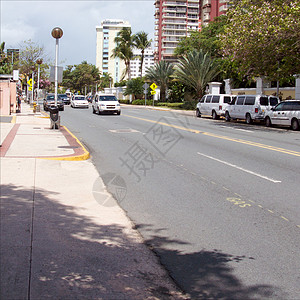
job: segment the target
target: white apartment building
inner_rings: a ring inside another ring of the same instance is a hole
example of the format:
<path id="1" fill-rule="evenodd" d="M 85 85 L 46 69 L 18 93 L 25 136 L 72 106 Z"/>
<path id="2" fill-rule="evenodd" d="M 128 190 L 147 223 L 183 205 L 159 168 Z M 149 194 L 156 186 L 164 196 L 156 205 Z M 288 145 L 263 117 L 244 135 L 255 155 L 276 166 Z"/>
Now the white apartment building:
<path id="1" fill-rule="evenodd" d="M 131 60 L 130 66 L 131 72 L 131 78 L 135 78 L 140 77 L 140 69 L 141 59 L 140 61 L 141 54 L 141 50 L 137 49 L 136 49 L 133 51 L 135 59 Z M 147 68 L 148 68 L 154 65 L 154 50 L 151 48 L 146 48 L 144 54 L 144 59 L 142 69 L 142 76 L 146 76 L 145 75 Z"/>
<path id="2" fill-rule="evenodd" d="M 112 55 L 115 48 L 116 44 L 114 40 L 117 35 L 122 28 L 127 27 L 132 28 L 128 21 L 113 19 L 102 20 L 101 26 L 96 26 L 96 66 L 102 74 L 107 72 L 113 79 L 113 83 L 119 82 L 123 75 L 125 69 L 125 65 L 124 61 L 119 58 L 113 58 Z"/>

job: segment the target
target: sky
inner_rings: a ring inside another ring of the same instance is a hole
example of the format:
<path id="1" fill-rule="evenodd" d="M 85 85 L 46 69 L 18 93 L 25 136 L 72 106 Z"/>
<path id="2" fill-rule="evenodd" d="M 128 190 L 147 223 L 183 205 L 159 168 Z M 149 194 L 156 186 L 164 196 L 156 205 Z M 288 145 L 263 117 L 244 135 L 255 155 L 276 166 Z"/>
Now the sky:
<path id="1" fill-rule="evenodd" d="M 154 10 L 155 12 L 154 0 L 148 0 L 144 1 L 136 0 L 115 1 L 107 0 L 71 0 L 67 1 L 53 0 L 49 1 L 39 0 L 20 1 L 16 0 L 0 0 L 0 37 L 1 43 L 5 41 L 5 49 L 19 48 L 23 41 L 31 40 L 39 46 L 43 46 L 46 54 L 50 60 L 55 61 L 55 40 L 50 33 L 54 27 L 60 27 L 63 31 L 63 36 L 59 41 L 59 65 L 63 66 L 79 64 L 83 61 L 96 65 L 96 26 L 100 26 L 102 20 L 109 19 L 120 19 L 129 21 L 133 34 L 144 30 L 148 35 L 149 39 L 154 40 Z"/>

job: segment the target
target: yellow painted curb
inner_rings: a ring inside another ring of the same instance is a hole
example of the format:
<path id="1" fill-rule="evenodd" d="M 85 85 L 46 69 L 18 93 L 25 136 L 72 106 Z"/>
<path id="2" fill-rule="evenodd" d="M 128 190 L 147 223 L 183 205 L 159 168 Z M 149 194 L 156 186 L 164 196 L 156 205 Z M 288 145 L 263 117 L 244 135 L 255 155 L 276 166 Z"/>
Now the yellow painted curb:
<path id="1" fill-rule="evenodd" d="M 82 148 L 84 150 L 84 154 L 79 155 L 75 156 L 57 157 L 48 157 L 42 158 L 44 157 L 38 157 L 41 159 L 52 160 L 69 161 L 79 161 L 86 160 L 90 158 L 90 154 L 78 139 L 75 135 L 70 132 L 71 131 L 66 128 L 68 127 L 62 126 L 63 127 L 64 127 L 67 132 L 71 135 Z"/>

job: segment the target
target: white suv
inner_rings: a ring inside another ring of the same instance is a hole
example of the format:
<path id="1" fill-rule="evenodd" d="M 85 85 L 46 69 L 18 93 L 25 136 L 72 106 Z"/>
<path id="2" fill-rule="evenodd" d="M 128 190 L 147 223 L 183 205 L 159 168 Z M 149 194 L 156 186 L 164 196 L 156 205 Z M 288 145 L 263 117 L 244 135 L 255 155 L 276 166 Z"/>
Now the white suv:
<path id="1" fill-rule="evenodd" d="M 121 115 L 121 110 L 119 101 L 117 99 L 113 94 L 105 94 L 97 93 L 94 97 L 92 103 L 92 107 L 93 113 L 98 113 L 99 115 L 103 113 L 104 112 L 117 113 L 117 115 Z"/>

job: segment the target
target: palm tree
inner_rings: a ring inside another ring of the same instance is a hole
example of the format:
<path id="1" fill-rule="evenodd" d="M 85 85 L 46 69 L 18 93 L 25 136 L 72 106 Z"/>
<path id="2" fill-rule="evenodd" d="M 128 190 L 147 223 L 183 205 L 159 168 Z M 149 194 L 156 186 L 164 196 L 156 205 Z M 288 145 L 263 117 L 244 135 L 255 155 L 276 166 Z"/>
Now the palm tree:
<path id="1" fill-rule="evenodd" d="M 146 78 L 156 83 L 160 88 L 160 89 L 161 98 L 164 102 L 166 98 L 166 91 L 168 87 L 168 86 L 172 79 L 171 77 L 174 73 L 174 69 L 173 65 L 163 60 L 151 67 L 147 69 L 146 74 Z"/>
<path id="2" fill-rule="evenodd" d="M 134 35 L 133 40 L 136 48 L 141 50 L 141 57 L 140 72 L 141 72 L 140 76 L 142 79 L 142 68 L 144 59 L 144 55 L 145 49 L 147 49 L 151 44 L 152 40 L 148 40 L 148 34 L 143 31 L 141 31 Z"/>
<path id="3" fill-rule="evenodd" d="M 211 81 L 220 73 L 219 65 L 214 58 L 213 60 L 208 53 L 204 53 L 202 50 L 198 51 L 194 50 L 195 51 L 190 52 L 185 56 L 180 59 L 175 71 L 174 76 L 178 81 L 191 88 L 195 91 L 197 98 L 202 98 L 207 84 Z"/>
<path id="4" fill-rule="evenodd" d="M 132 50 L 134 46 L 133 40 L 133 36 L 130 28 L 125 27 L 121 29 L 117 35 L 114 40 L 117 44 L 116 48 L 113 51 L 112 57 L 118 57 L 124 61 L 126 68 L 121 80 L 123 80 L 127 74 L 129 80 L 131 79 L 130 64 L 131 59 L 132 60 L 133 56 L 133 52 Z"/>

